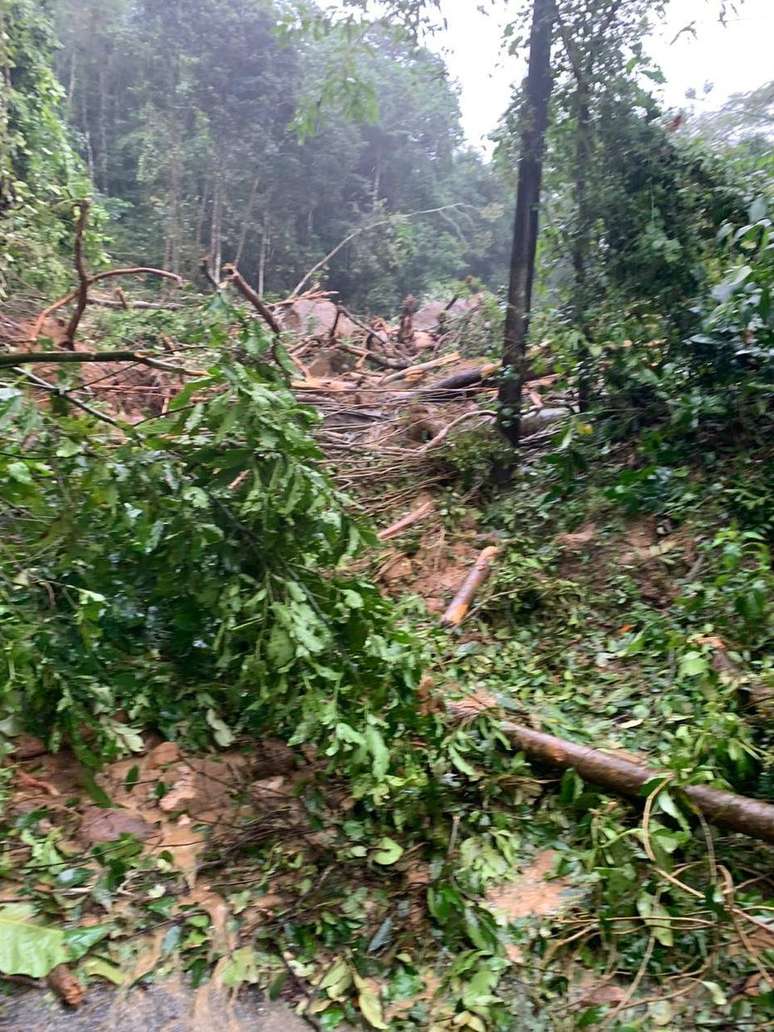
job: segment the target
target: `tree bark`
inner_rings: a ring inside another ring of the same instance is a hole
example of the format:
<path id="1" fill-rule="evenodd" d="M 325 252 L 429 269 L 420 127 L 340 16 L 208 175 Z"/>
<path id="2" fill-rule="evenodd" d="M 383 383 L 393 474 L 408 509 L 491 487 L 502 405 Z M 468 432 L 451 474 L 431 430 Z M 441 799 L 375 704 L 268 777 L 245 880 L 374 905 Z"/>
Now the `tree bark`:
<path id="1" fill-rule="evenodd" d="M 504 722 L 499 726 L 503 732 L 529 759 L 562 769 L 574 769 L 584 780 L 626 796 L 640 798 L 643 786 L 664 773 L 598 750 L 567 741 L 521 725 Z M 705 817 L 720 826 L 750 835 L 774 844 L 774 805 L 726 791 L 700 785 L 680 786 L 680 790 Z M 464 703 L 450 706 L 450 712 L 460 720 L 476 715 Z"/>
<path id="2" fill-rule="evenodd" d="M 489 546 L 481 552 L 467 577 L 447 609 L 443 615 L 441 622 L 443 626 L 456 627 L 462 623 L 468 614 L 474 598 L 478 590 L 486 581 L 489 577 L 492 565 L 501 550 L 495 546 Z"/>
<path id="3" fill-rule="evenodd" d="M 554 0 L 534 0 L 526 94 L 522 115 L 521 150 L 508 299 L 505 325 L 503 359 L 503 376 L 499 393 L 500 430 L 515 447 L 519 444 L 524 364 L 528 337 L 539 223 L 539 208 L 542 185 L 543 160 L 550 99 L 552 90 L 551 49 L 554 22 L 556 17 Z"/>

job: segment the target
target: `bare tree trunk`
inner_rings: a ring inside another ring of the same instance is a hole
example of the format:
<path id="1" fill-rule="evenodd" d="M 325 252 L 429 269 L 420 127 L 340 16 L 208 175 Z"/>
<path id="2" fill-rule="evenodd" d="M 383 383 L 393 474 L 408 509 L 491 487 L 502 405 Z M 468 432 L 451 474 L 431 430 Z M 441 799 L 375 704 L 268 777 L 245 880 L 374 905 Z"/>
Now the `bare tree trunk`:
<path id="1" fill-rule="evenodd" d="M 97 113 L 99 137 L 98 168 L 98 185 L 105 195 L 109 193 L 108 172 L 108 145 L 106 119 L 106 98 L 107 86 L 105 61 L 101 61 L 99 66 L 98 81 L 98 109 Z"/>
<path id="2" fill-rule="evenodd" d="M 572 261 L 574 273 L 573 307 L 573 320 L 577 329 L 583 336 L 578 348 L 578 401 L 581 412 L 589 408 L 591 390 L 589 360 L 587 313 L 588 295 L 587 260 L 590 243 L 590 226 L 587 177 L 592 156 L 592 130 L 588 79 L 581 79 L 577 85 L 576 117 L 575 193 L 577 222 L 572 247 Z"/>
<path id="3" fill-rule="evenodd" d="M 197 256 L 201 259 L 204 249 L 204 231 L 207 209 L 209 201 L 209 189 L 210 185 L 209 178 L 205 177 L 203 187 L 200 203 L 197 223 L 196 238 Z"/>
<path id="4" fill-rule="evenodd" d="M 381 182 L 381 155 L 377 156 L 374 172 L 374 176 L 372 186 L 372 211 L 374 211 L 378 208 Z"/>
<path id="5" fill-rule="evenodd" d="M 521 116 L 521 149 L 508 300 L 504 333 L 503 374 L 499 394 L 499 427 L 514 447 L 519 443 L 525 356 L 528 337 L 539 223 L 539 209 L 549 104 L 552 88 L 551 51 L 553 28 L 556 15 L 554 0 L 534 0 L 525 104 Z"/>
<path id="6" fill-rule="evenodd" d="M 210 266 L 214 280 L 220 283 L 222 268 L 222 186 L 219 173 L 215 182 L 213 200 L 210 239 Z"/>
<path id="7" fill-rule="evenodd" d="M 259 177 L 257 174 L 253 180 L 247 206 L 243 217 L 241 233 L 234 260 L 234 265 L 239 267 L 248 235 L 251 225 L 251 221 L 259 184 Z"/>
<path id="8" fill-rule="evenodd" d="M 268 217 L 264 217 L 260 246 L 257 279 L 257 291 L 260 296 L 264 296 L 265 290 L 265 277 L 269 240 L 269 226 Z"/>
<path id="9" fill-rule="evenodd" d="M 180 213 L 182 186 L 182 174 L 179 141 L 176 140 L 171 161 L 169 207 L 169 217 L 167 234 L 168 238 L 167 251 L 168 251 L 166 268 L 175 274 L 179 274 L 180 258 L 181 225 Z"/>
<path id="10" fill-rule="evenodd" d="M 67 92 L 66 115 L 67 121 L 73 123 L 74 103 L 74 99 L 77 81 L 77 50 L 74 44 L 73 49 L 71 54 Z"/>

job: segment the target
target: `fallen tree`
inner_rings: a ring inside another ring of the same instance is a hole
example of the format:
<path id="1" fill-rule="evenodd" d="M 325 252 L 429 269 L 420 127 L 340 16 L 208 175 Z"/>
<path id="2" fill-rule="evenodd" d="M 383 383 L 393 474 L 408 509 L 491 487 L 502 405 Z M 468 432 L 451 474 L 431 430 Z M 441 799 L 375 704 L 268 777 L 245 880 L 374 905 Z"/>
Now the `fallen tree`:
<path id="1" fill-rule="evenodd" d="M 444 614 L 441 621 L 444 626 L 454 627 L 458 626 L 463 622 L 469 611 L 473 600 L 479 588 L 489 577 L 492 565 L 501 550 L 495 546 L 489 546 L 480 553 L 467 577 Z"/>
<path id="2" fill-rule="evenodd" d="M 499 728 L 529 759 L 562 769 L 574 769 L 584 780 L 627 797 L 641 798 L 643 786 L 668 774 L 652 769 L 612 754 L 564 740 L 528 727 L 504 721 Z M 704 817 L 721 827 L 746 834 L 770 843 L 774 843 L 774 805 L 727 791 L 702 785 L 680 785 L 680 791 Z M 457 720 L 471 719 L 471 708 L 463 704 L 450 704 L 449 711 Z"/>
<path id="3" fill-rule="evenodd" d="M 500 363 L 489 363 L 473 369 L 468 369 L 427 386 L 417 393 L 424 395 L 430 400 L 447 400 L 451 393 L 461 394 L 471 388 L 479 386 L 501 369 Z"/>

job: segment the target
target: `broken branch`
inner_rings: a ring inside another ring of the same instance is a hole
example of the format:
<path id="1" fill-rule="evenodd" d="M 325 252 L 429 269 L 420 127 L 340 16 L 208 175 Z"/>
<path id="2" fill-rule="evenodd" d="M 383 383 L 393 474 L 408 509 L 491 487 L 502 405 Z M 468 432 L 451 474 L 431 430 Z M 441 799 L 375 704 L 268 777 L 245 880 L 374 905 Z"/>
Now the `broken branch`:
<path id="1" fill-rule="evenodd" d="M 663 772 L 633 763 L 620 757 L 558 738 L 531 728 L 504 721 L 500 726 L 505 735 L 530 759 L 561 769 L 574 769 L 584 780 L 628 797 L 641 798 L 641 790 L 645 784 L 658 778 Z M 719 826 L 746 834 L 770 843 L 774 843 L 774 805 L 727 791 L 700 785 L 683 785 L 680 790 L 701 814 Z M 452 704 L 448 710 L 458 719 L 471 718 L 471 709 L 463 704 Z"/>
<path id="2" fill-rule="evenodd" d="M 129 267 L 104 271 L 100 273 L 94 274 L 87 278 L 87 288 L 95 283 L 105 279 L 133 275 L 152 275 L 173 280 L 180 286 L 183 282 L 182 278 L 174 273 L 150 267 Z M 37 315 L 32 334 L 32 339 L 36 341 L 39 336 L 44 322 L 52 314 L 79 296 L 82 284 L 63 297 L 54 302 Z"/>
<path id="3" fill-rule="evenodd" d="M 233 284 L 250 304 L 255 308 L 277 337 L 281 336 L 282 328 L 271 310 L 258 294 L 247 282 L 232 263 L 223 268 L 227 273 L 226 282 Z"/>
<path id="4" fill-rule="evenodd" d="M 459 361 L 461 356 L 458 352 L 454 352 L 435 359 L 415 365 L 407 367 L 385 377 L 381 382 L 382 386 L 399 380 L 405 378 L 409 378 L 422 375 L 427 371 L 437 368 Z"/>
<path id="5" fill-rule="evenodd" d="M 458 626 L 463 622 L 469 611 L 472 602 L 478 590 L 488 578 L 491 571 L 492 563 L 499 553 L 499 548 L 495 546 L 489 546 L 480 553 L 472 569 L 451 603 L 443 615 L 441 622 L 443 626 L 452 627 Z"/>
<path id="6" fill-rule="evenodd" d="M 419 453 L 423 454 L 439 446 L 448 436 L 451 431 L 461 424 L 469 420 L 476 418 L 493 419 L 497 419 L 497 412 L 490 410 L 473 410 L 464 413 L 447 425 L 426 444 L 419 449 Z"/>
<path id="7" fill-rule="evenodd" d="M 167 372 L 193 376 L 205 376 L 207 372 L 200 370 L 193 370 L 161 361 L 141 352 L 125 351 L 84 352 L 69 351 L 65 352 L 12 352 L 0 353 L 0 367 L 9 367 L 33 364 L 68 364 L 116 362 L 129 362 L 141 364 Z"/>
<path id="8" fill-rule="evenodd" d="M 461 391 L 483 383 L 501 368 L 500 363 L 490 363 L 474 369 L 467 370 L 427 386 L 418 393 L 429 395 L 442 391 L 441 398 L 452 391 Z"/>
<path id="9" fill-rule="evenodd" d="M 381 531 L 378 535 L 379 540 L 383 542 L 398 536 L 405 530 L 429 516 L 436 509 L 432 501 L 428 501 L 417 509 L 405 515 L 400 519 L 388 527 Z"/>

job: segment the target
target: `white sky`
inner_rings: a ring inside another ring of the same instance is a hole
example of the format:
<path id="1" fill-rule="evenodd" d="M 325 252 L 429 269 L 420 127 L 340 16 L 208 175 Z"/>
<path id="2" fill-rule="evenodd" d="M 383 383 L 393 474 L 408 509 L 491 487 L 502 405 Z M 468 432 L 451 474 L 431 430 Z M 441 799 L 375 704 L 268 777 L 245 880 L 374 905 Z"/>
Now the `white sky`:
<path id="1" fill-rule="evenodd" d="M 714 83 L 714 88 L 702 105 L 707 111 L 719 107 L 733 93 L 750 91 L 774 78 L 774 0 L 743 0 L 738 15 L 730 15 L 725 28 L 716 20 L 720 0 L 673 0 L 669 15 L 652 40 L 649 52 L 661 67 L 667 80 L 663 93 L 666 104 L 675 107 L 686 106 L 685 92 L 693 88 L 701 98 L 705 82 Z M 440 0 L 449 28 L 430 41 L 431 47 L 444 53 L 452 75 L 460 84 L 463 121 L 469 143 L 485 147 L 485 138 L 493 129 L 509 101 L 511 84 L 524 77 L 523 62 L 500 54 L 501 26 L 507 19 L 505 11 L 515 6 L 499 0 Z M 696 38 L 687 33 L 671 43 L 681 28 L 695 21 Z M 488 16 L 481 8 L 493 11 Z"/>

